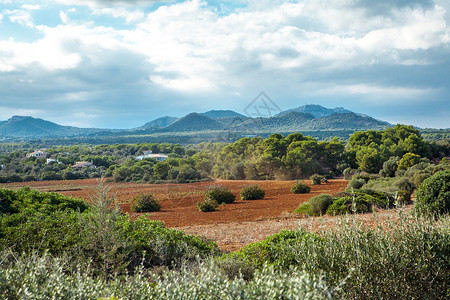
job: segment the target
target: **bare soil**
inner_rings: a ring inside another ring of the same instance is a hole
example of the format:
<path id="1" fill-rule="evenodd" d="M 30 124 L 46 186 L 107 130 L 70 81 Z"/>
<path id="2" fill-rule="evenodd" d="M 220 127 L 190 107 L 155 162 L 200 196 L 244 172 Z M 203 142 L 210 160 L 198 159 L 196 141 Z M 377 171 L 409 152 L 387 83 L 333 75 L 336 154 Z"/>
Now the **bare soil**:
<path id="1" fill-rule="evenodd" d="M 113 182 L 105 184 L 111 188 L 110 195 L 115 195 L 123 211 L 128 212 L 133 220 L 143 214 L 134 213 L 130 211 L 131 199 L 140 193 L 149 193 L 162 203 L 162 211 L 146 214 L 150 219 L 163 221 L 167 227 L 176 228 L 190 234 L 201 235 L 216 241 L 222 250 L 233 251 L 247 244 L 261 240 L 284 229 L 294 229 L 300 226 L 307 226 L 316 231 L 323 226 L 332 226 L 337 222 L 335 217 L 305 218 L 291 212 L 302 203 L 307 201 L 311 197 L 322 193 L 331 194 L 345 190 L 348 181 L 336 179 L 321 185 L 311 185 L 311 181 L 305 181 L 311 188 L 311 192 L 307 194 L 294 194 L 289 190 L 295 181 L 238 181 L 218 180 L 187 184 L 154 184 L 120 183 Z M 0 187 L 14 189 L 26 186 L 40 191 L 60 193 L 64 195 L 88 200 L 96 194 L 97 180 L 93 179 L 85 180 L 61 181 L 50 181 L 19 183 L 1 184 Z M 228 187 L 236 196 L 236 202 L 222 206 L 216 211 L 207 213 L 198 211 L 195 204 L 203 200 L 203 193 L 210 185 L 220 185 Z M 240 189 L 249 184 L 256 184 L 266 191 L 265 199 L 246 201 L 240 200 L 239 195 Z M 362 221 L 369 223 L 374 222 L 372 214 L 357 216 Z M 389 211 L 380 211 L 377 216 L 385 217 L 394 213 Z"/>

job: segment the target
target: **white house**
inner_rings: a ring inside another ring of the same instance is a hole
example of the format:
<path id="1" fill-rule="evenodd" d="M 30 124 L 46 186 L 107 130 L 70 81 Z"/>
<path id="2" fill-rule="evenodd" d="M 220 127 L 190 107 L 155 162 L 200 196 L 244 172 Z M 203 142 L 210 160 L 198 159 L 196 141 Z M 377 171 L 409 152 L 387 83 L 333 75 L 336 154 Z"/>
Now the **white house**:
<path id="1" fill-rule="evenodd" d="M 144 150 L 143 153 L 145 155 L 152 154 L 152 150 Z"/>
<path id="2" fill-rule="evenodd" d="M 47 158 L 47 160 L 46 164 L 48 164 L 52 162 L 57 162 L 59 164 L 63 163 L 61 162 L 57 159 Z"/>
<path id="3" fill-rule="evenodd" d="M 27 157 L 32 157 L 41 158 L 45 158 L 47 154 L 47 153 L 41 150 L 37 150 L 39 151 L 35 151 L 31 153 L 29 153 L 25 156 Z"/>
<path id="4" fill-rule="evenodd" d="M 144 153 L 144 155 L 138 156 L 136 158 L 137 160 L 141 160 L 147 158 L 152 158 L 157 160 L 158 161 L 163 161 L 167 160 L 168 156 L 163 154 L 155 154 L 151 153 L 147 154 Z"/>
<path id="5" fill-rule="evenodd" d="M 87 162 L 83 161 L 81 162 L 76 162 L 76 164 L 71 166 L 73 167 L 71 168 L 80 168 L 91 167 L 96 168 L 96 167 L 91 160 L 91 162 Z"/>

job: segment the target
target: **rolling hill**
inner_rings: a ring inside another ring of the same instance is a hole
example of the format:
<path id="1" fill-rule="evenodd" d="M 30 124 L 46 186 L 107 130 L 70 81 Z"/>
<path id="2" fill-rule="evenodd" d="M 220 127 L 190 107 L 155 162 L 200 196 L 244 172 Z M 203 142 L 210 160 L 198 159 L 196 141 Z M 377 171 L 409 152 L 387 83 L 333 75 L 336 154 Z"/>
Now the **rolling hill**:
<path id="1" fill-rule="evenodd" d="M 294 109 L 287 110 L 269 118 L 253 118 L 247 117 L 230 110 L 213 110 L 202 113 L 192 113 L 180 118 L 166 116 L 151 121 L 137 128 L 125 130 L 113 129 L 80 128 L 68 126 L 64 126 L 45 120 L 28 116 L 14 116 L 6 121 L 0 121 L 0 136 L 3 140 L 26 139 L 30 140 L 43 138 L 52 139 L 75 139 L 93 141 L 107 141 L 111 143 L 119 141 L 128 141 L 141 140 L 148 136 L 150 140 L 153 136 L 162 139 L 176 140 L 177 136 L 181 140 L 188 135 L 193 137 L 189 140 L 198 141 L 204 141 L 214 136 L 213 132 L 233 132 L 235 137 L 240 137 L 244 135 L 258 135 L 265 136 L 278 132 L 282 133 L 301 132 L 321 132 L 320 136 L 326 133 L 327 136 L 333 136 L 333 132 L 337 132 L 373 129 L 377 130 L 392 126 L 388 123 L 362 114 L 357 114 L 342 108 L 329 109 L 318 105 L 305 105 Z"/>

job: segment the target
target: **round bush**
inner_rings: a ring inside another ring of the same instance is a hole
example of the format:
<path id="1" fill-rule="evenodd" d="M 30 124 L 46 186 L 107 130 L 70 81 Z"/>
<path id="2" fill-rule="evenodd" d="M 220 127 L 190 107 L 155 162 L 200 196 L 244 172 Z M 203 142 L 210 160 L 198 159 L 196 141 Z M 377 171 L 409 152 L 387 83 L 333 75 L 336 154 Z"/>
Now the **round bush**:
<path id="1" fill-rule="evenodd" d="M 310 179 L 311 180 L 313 185 L 320 185 L 321 183 L 322 178 L 324 177 L 317 174 L 315 174 L 311 176 Z"/>
<path id="2" fill-rule="evenodd" d="M 240 196 L 242 200 L 252 200 L 263 199 L 265 195 L 265 191 L 260 188 L 256 185 L 251 185 L 244 187 L 240 192 Z"/>
<path id="3" fill-rule="evenodd" d="M 206 212 L 212 212 L 216 210 L 218 208 L 219 204 L 216 200 L 212 199 L 206 199 L 202 202 L 200 202 L 196 203 L 196 206 L 199 211 Z"/>
<path id="4" fill-rule="evenodd" d="M 448 214 L 450 211 L 450 170 L 445 171 L 441 171 L 426 179 L 423 182 L 419 187 L 416 196 L 415 207 L 416 211 L 420 214 L 427 215 L 431 215 L 437 217 L 443 214 Z"/>
<path id="5" fill-rule="evenodd" d="M 134 197 L 132 201 L 131 210 L 131 211 L 136 212 L 153 212 L 160 211 L 161 209 L 161 205 L 159 201 L 155 200 L 151 194 L 138 194 L 140 195 Z"/>
<path id="6" fill-rule="evenodd" d="M 294 185 L 291 187 L 290 191 L 294 193 L 294 194 L 298 194 L 309 193 L 311 189 L 311 188 L 302 181 L 296 181 Z"/>
<path id="7" fill-rule="evenodd" d="M 367 182 L 363 179 L 359 179 L 355 177 L 353 177 L 348 183 L 347 188 L 359 189 Z"/>
<path id="8" fill-rule="evenodd" d="M 317 216 L 325 214 L 328 208 L 333 202 L 333 197 L 327 194 L 322 194 L 313 197 L 309 199 L 308 204 L 309 202 L 309 210 L 311 214 L 312 215 Z"/>
<path id="9" fill-rule="evenodd" d="M 211 186 L 205 191 L 204 195 L 204 199 L 206 200 L 210 199 L 214 200 L 219 204 L 225 203 L 228 204 L 233 203 L 235 200 L 235 196 L 230 190 L 223 186 Z"/>
<path id="10" fill-rule="evenodd" d="M 366 194 L 364 195 L 359 195 L 354 197 L 352 196 L 348 196 L 342 197 L 334 201 L 328 208 L 326 212 L 329 215 L 339 215 L 349 213 L 365 213 L 369 212 L 372 207 L 373 200 L 374 200 L 372 196 Z"/>

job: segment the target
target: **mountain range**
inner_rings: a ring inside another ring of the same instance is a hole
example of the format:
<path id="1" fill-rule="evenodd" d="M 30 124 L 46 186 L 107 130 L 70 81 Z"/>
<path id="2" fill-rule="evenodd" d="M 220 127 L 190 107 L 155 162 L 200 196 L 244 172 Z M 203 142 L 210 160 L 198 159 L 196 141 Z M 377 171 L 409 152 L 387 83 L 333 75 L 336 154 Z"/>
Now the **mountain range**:
<path id="1" fill-rule="evenodd" d="M 0 121 L 0 137 L 33 139 L 40 138 L 64 138 L 88 136 L 92 137 L 99 136 L 120 136 L 162 134 L 166 135 L 175 134 L 198 133 L 216 131 L 238 132 L 244 135 L 281 132 L 285 133 L 301 131 L 340 131 L 345 130 L 350 131 L 374 129 L 383 129 L 392 125 L 387 122 L 377 120 L 369 116 L 355 113 L 340 107 L 332 109 L 326 108 L 319 105 L 304 105 L 299 107 L 280 112 L 272 117 L 262 118 L 251 118 L 230 110 L 213 110 L 202 113 L 190 113 L 180 118 L 169 116 L 162 117 L 148 122 L 140 127 L 124 130 L 115 129 L 83 128 L 64 126 L 45 120 L 28 116 L 14 116 L 6 121 Z"/>

